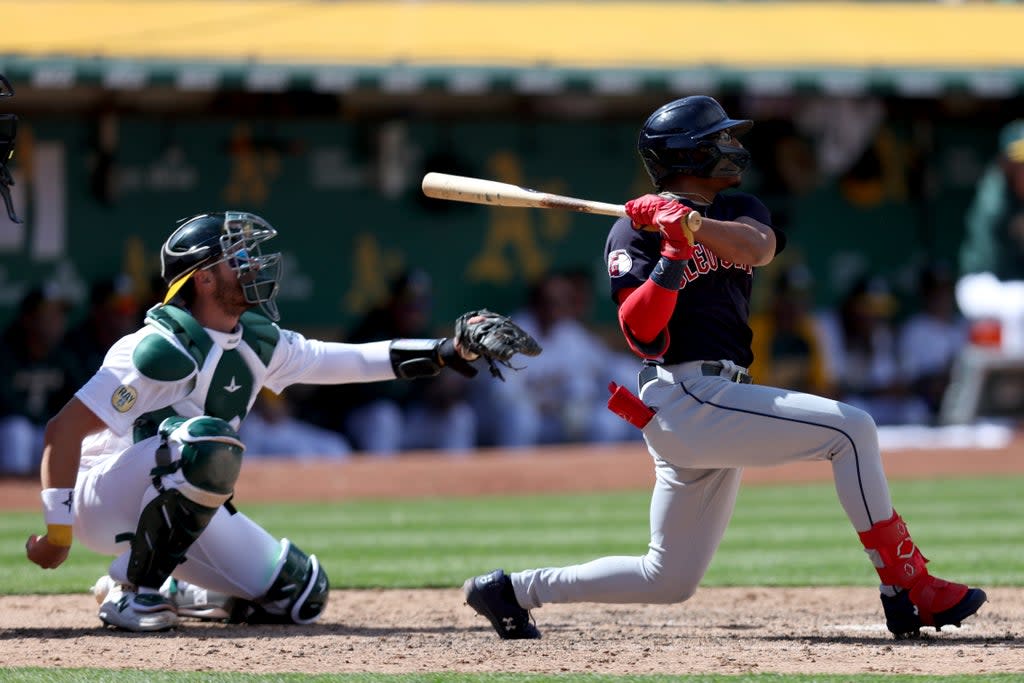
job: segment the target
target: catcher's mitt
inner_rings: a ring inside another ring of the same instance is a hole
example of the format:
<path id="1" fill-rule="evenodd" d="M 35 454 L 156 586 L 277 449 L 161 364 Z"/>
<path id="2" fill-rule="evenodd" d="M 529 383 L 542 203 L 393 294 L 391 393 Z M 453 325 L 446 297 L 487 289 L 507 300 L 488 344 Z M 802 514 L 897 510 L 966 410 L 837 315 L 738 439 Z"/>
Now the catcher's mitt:
<path id="1" fill-rule="evenodd" d="M 455 322 L 455 340 L 462 350 L 479 355 L 486 360 L 494 377 L 505 380 L 496 364 L 500 364 L 518 371 L 509 361 L 517 353 L 532 356 L 538 356 L 542 350 L 536 340 L 508 317 L 485 309 L 464 313 Z"/>

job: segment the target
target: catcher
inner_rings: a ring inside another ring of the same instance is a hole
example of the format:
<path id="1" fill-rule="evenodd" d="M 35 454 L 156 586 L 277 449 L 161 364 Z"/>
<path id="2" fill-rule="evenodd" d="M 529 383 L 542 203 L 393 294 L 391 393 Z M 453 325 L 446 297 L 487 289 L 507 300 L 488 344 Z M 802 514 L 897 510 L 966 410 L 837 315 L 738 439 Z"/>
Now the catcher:
<path id="1" fill-rule="evenodd" d="M 470 377 L 478 373 L 472 362 L 482 357 L 500 377 L 499 365 L 509 366 L 516 352 L 535 356 L 542 349 L 506 317 L 484 310 L 461 315 L 452 339 L 396 339 L 359 345 L 313 340 L 277 326 L 281 254 L 263 252 L 263 243 L 278 234 L 262 217 L 232 211 L 197 215 L 181 221 L 161 247 L 162 276 L 168 287 L 164 302 L 148 310 L 144 327 L 113 344 L 101 367 L 47 425 L 41 467 L 42 495 L 46 534 L 27 538 L 27 557 L 42 568 L 57 568 L 67 558 L 74 535 L 91 550 L 117 557 L 94 587 L 103 624 L 130 631 L 157 631 L 177 627 L 181 616 L 255 623 L 308 624 L 320 618 L 329 595 L 328 576 L 315 555 L 269 533 L 230 504 L 245 449 L 236 432 L 263 386 L 277 393 L 292 384 L 331 384 L 431 377 L 447 367 Z"/>

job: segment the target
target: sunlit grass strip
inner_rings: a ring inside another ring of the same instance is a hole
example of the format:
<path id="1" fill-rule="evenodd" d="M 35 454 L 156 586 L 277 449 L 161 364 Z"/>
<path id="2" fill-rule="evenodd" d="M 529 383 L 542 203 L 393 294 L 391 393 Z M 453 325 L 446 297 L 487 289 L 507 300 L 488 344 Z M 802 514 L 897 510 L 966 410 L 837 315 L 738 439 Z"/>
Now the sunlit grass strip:
<path id="1" fill-rule="evenodd" d="M 241 509 L 275 535 L 287 537 L 308 552 L 316 553 L 328 569 L 336 588 L 385 587 L 457 587 L 468 576 L 499 566 L 510 569 L 578 563 L 609 554 L 643 554 L 648 544 L 648 491 L 576 495 L 365 501 L 307 504 L 240 505 Z M 705 579 L 705 586 L 876 585 L 876 578 L 830 484 L 747 487 L 741 490 L 733 520 Z M 893 482 L 893 499 L 936 574 L 985 586 L 1024 586 L 1024 504 L 1019 497 L 1024 477 Z M 23 548 L 28 533 L 42 531 L 41 513 L 5 512 L 0 518 L 0 592 L 5 594 L 85 592 L 111 561 L 76 545 L 65 567 L 46 572 L 26 561 Z"/>

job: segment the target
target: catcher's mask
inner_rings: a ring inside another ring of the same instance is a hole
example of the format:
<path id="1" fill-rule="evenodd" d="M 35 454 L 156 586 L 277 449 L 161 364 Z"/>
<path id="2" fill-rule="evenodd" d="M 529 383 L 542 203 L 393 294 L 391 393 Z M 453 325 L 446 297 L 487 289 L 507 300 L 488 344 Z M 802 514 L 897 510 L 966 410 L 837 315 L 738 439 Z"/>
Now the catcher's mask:
<path id="1" fill-rule="evenodd" d="M 639 133 L 638 152 L 654 185 L 660 190 L 664 181 L 672 175 L 681 174 L 707 178 L 740 176 L 750 163 L 750 153 L 741 146 L 730 144 L 733 138 L 745 134 L 753 125 L 753 121 L 731 119 L 716 100 L 707 96 L 690 96 L 665 104 L 650 115 Z"/>
<path id="2" fill-rule="evenodd" d="M 175 297 L 194 272 L 202 268 L 209 268 L 226 261 L 236 274 L 248 303 L 256 305 L 272 320 L 277 321 L 280 317 L 275 300 L 278 293 L 282 269 L 280 252 L 262 254 L 260 244 L 276 236 L 278 232 L 259 216 L 244 212 L 229 211 L 197 215 L 180 221 L 178 226 L 161 248 L 161 275 L 169 287 L 163 303 L 168 303 Z"/>
<path id="3" fill-rule="evenodd" d="M 13 114 L 0 114 L 0 195 L 3 199 L 8 217 L 15 223 L 22 223 L 14 209 L 10 190 L 10 186 L 14 185 L 14 181 L 7 164 L 13 158 L 15 141 L 17 130 L 17 116 Z M 14 97 L 14 90 L 11 84 L 4 76 L 0 74 L 0 98 Z"/>

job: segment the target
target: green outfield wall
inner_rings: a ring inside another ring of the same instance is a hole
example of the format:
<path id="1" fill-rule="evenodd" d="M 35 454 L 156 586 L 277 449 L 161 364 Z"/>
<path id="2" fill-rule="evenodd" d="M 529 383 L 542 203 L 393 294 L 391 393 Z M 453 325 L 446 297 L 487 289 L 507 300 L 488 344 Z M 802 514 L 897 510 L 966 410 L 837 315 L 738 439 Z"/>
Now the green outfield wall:
<path id="1" fill-rule="evenodd" d="M 27 221 L 19 226 L 0 216 L 0 317 L 7 318 L 26 288 L 42 280 L 57 280 L 76 301 L 84 301 L 89 281 L 118 272 L 131 274 L 141 291 L 158 270 L 157 248 L 177 219 L 200 211 L 233 208 L 258 212 L 281 230 L 277 245 L 288 255 L 281 307 L 289 325 L 339 331 L 383 295 L 387 281 L 406 266 L 421 266 L 434 276 L 437 321 L 481 305 L 510 311 L 522 304 L 527 284 L 552 268 L 574 268 L 590 273 L 596 289 L 595 322 L 609 322 L 602 251 L 609 217 L 527 209 L 505 209 L 427 200 L 418 189 L 424 171 L 442 171 L 484 177 L 609 202 L 621 202 L 650 188 L 633 148 L 642 113 L 574 121 L 525 111 L 521 114 L 428 116 L 398 110 L 372 119 L 335 115 L 319 117 L 277 116 L 160 116 L 138 112 L 24 115 L 15 164 L 15 202 Z M 749 141 L 756 160 L 746 185 L 761 194 L 792 238 L 786 259 L 806 259 L 816 277 L 818 302 L 828 305 L 853 272 L 864 266 L 897 275 L 924 257 L 955 258 L 962 231 L 962 217 L 975 182 L 996 146 L 992 119 L 916 119 L 914 113 L 887 118 L 847 170 L 828 174 L 816 160 L 818 142 L 795 130 L 788 119 L 760 118 Z"/>

